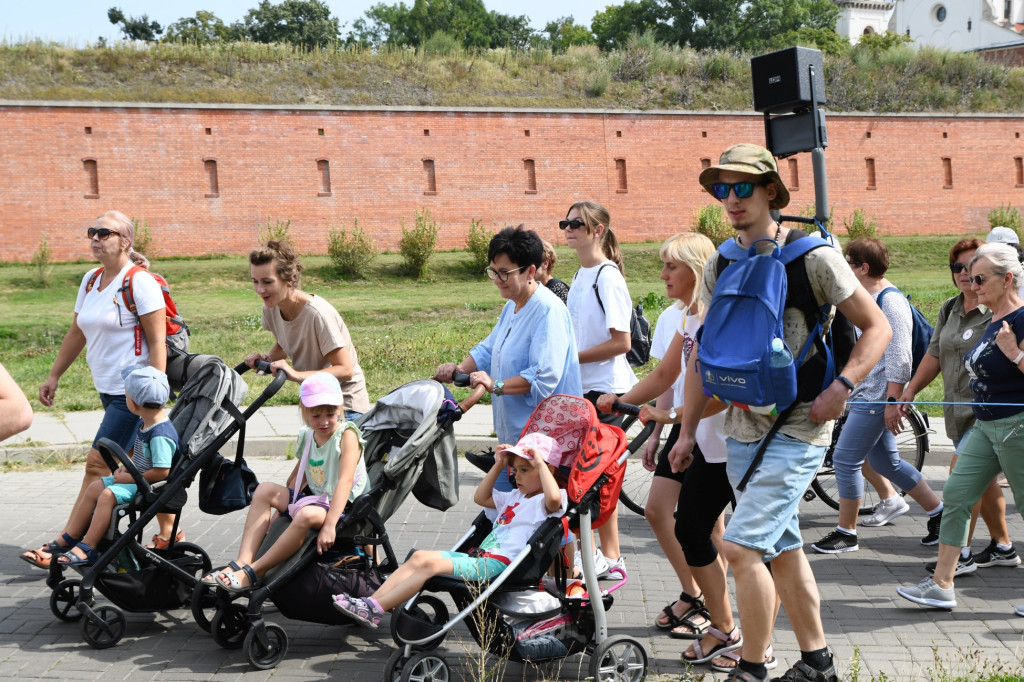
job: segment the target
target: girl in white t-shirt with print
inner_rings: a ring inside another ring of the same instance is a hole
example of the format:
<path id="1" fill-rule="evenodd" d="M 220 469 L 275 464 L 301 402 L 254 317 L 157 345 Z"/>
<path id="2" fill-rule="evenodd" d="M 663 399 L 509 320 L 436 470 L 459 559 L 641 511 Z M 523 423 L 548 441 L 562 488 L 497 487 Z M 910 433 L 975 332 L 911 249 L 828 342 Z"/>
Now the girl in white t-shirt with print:
<path id="1" fill-rule="evenodd" d="M 632 303 L 622 272 L 622 262 L 617 240 L 610 226 L 610 217 L 607 209 L 595 202 L 586 201 L 573 204 L 559 226 L 565 232 L 567 244 L 576 251 L 581 267 L 574 276 L 567 303 L 579 351 L 579 359 L 583 397 L 594 403 L 601 394 L 610 393 L 621 394 L 629 390 L 637 380 L 624 355 L 631 349 L 630 326 Z M 594 556 L 599 576 L 606 575 L 612 567 L 625 568 L 620 552 L 616 509 L 606 523 L 598 529 L 602 549 Z M 621 415 L 599 414 L 602 422 L 621 426 Z"/>

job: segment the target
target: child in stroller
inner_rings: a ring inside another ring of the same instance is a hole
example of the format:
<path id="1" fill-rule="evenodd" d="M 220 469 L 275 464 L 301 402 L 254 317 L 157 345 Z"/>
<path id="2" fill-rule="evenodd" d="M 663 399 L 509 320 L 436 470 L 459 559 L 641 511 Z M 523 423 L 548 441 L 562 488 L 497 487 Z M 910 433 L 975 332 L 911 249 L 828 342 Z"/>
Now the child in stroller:
<path id="1" fill-rule="evenodd" d="M 309 530 L 318 528 L 317 549 L 320 554 L 334 546 L 336 526 L 347 503 L 363 493 L 367 485 L 367 474 L 362 455 L 363 439 L 354 423 L 340 420 L 344 398 L 339 381 L 330 373 L 318 372 L 302 382 L 300 389 L 301 412 L 307 427 L 300 429 L 296 449 L 303 452 L 286 485 L 264 482 L 257 487 L 247 516 L 237 557 L 224 568 L 204 576 L 200 582 L 235 593 L 250 590 L 268 570 L 286 560 L 299 550 Z M 288 528 L 268 550 L 257 559 L 256 554 L 270 526 L 272 509 L 293 519 Z"/>
<path id="2" fill-rule="evenodd" d="M 127 408 L 143 419 L 143 425 L 139 433 L 133 460 L 136 468 L 149 483 L 164 481 L 178 455 L 179 447 L 178 435 L 164 410 L 170 391 L 166 374 L 151 366 L 139 367 L 133 366 L 122 370 Z M 57 562 L 65 566 L 88 566 L 99 557 L 98 544 L 110 527 L 112 511 L 116 505 L 129 503 L 138 491 L 131 474 L 122 466 L 112 474 L 92 483 L 87 489 L 81 505 L 73 509 L 62 539 L 70 545 L 69 549 L 57 558 Z"/>
<path id="3" fill-rule="evenodd" d="M 459 552 L 420 550 L 415 552 L 408 561 L 395 571 L 373 595 L 362 599 L 342 593 L 334 596 L 334 607 L 364 625 L 376 628 L 386 612 L 413 597 L 429 579 L 437 575 L 451 574 L 469 581 L 487 581 L 500 574 L 510 563 L 509 556 L 515 556 L 526 544 L 533 533 L 546 518 L 562 515 L 565 511 L 567 498 L 564 490 L 560 490 L 552 469 L 561 459 L 561 448 L 555 440 L 542 433 L 528 433 L 515 445 L 500 445 L 497 451 L 495 463 L 479 485 L 474 496 L 474 502 L 486 508 L 500 510 L 493 529 L 479 546 L 467 553 Z M 508 465 L 515 471 L 516 489 L 508 492 L 495 491 L 494 483 Z"/>

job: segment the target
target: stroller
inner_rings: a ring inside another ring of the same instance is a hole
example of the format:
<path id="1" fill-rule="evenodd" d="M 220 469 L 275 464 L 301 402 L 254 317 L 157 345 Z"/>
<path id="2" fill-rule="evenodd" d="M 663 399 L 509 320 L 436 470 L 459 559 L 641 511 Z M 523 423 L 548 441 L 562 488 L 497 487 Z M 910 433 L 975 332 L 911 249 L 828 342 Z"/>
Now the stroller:
<path id="1" fill-rule="evenodd" d="M 621 569 L 613 569 L 620 580 L 605 591 L 600 588 L 593 560 L 591 529 L 604 523 L 616 505 L 625 472 L 626 436 L 620 428 L 600 423 L 592 404 L 576 396 L 556 395 L 545 399 L 535 410 L 522 433 L 543 432 L 559 442 L 563 450 L 563 464 L 556 479 L 568 473 L 566 486 L 570 504 L 564 517 L 545 520 L 521 553 L 490 583 L 471 583 L 454 576 L 436 576 L 427 582 L 423 591 L 447 592 L 460 612 L 449 618 L 443 601 L 421 592 L 392 613 L 391 633 L 399 649 L 389 658 L 384 675 L 386 681 L 417 679 L 450 679 L 450 669 L 444 657 L 434 651 L 454 625 L 464 620 L 475 641 L 489 653 L 516 662 L 558 660 L 579 652 L 590 653 L 590 675 L 596 682 L 617 681 L 641 682 L 647 674 L 648 656 L 641 642 L 625 635 L 607 636 L 606 613 L 614 601 L 612 594 L 628 581 Z M 569 527 L 580 534 L 584 580 L 582 585 L 567 581 L 565 567 L 558 561 L 554 580 L 543 577 L 559 553 L 559 546 Z M 465 552 L 479 545 L 492 526 L 482 512 L 454 549 Z"/>
<path id="2" fill-rule="evenodd" d="M 212 565 L 206 552 L 195 543 L 174 542 L 181 510 L 187 501 L 187 488 L 222 446 L 237 432 L 239 453 L 244 446 L 244 422 L 278 391 L 286 379 L 282 372 L 243 413 L 238 406 L 249 389 L 239 375 L 248 368 L 243 363 L 232 371 L 216 356 L 191 356 L 176 379 L 185 385 L 169 415 L 182 444 L 165 480 L 151 485 L 136 469 L 131 457 L 110 439 L 101 439 L 96 445 L 112 472 L 120 463 L 132 476 L 139 491 L 129 504 L 115 506 L 108 532 L 99 544 L 100 558 L 90 566 L 76 567 L 82 578 L 64 578 L 65 564 L 51 561 L 46 584 L 51 588 L 50 609 L 59 620 L 70 622 L 81 620 L 82 637 L 90 646 L 99 649 L 115 646 L 127 630 L 124 612 L 157 612 L 187 606 L 195 584 Z M 143 530 L 158 512 L 176 514 L 170 544 L 164 549 L 148 548 L 142 545 Z M 114 605 L 95 606 L 95 590 L 107 597 Z M 117 526 L 125 516 L 130 520 L 123 533 Z"/>
<path id="3" fill-rule="evenodd" d="M 347 506 L 337 526 L 335 546 L 321 556 L 314 545 L 318 531 L 309 531 L 301 549 L 290 559 L 268 571 L 248 595 L 248 605 L 231 602 L 240 595 L 198 583 L 193 594 L 193 612 L 213 600 L 215 610 L 208 629 L 217 644 L 227 649 L 244 648 L 249 663 L 260 670 L 276 667 L 287 653 L 288 637 L 282 626 L 265 622 L 262 614 L 264 602 L 271 600 L 285 618 L 325 624 L 350 625 L 352 621 L 332 607 L 332 594 L 346 591 L 369 596 L 398 564 L 384 525 L 411 492 L 424 505 L 445 511 L 458 501 L 457 452 L 453 424 L 480 399 L 485 389 L 480 387 L 458 405 L 446 388 L 432 379 L 409 382 L 380 399 L 357 423 L 365 439 L 364 456 L 370 488 Z M 279 516 L 274 520 L 257 554 L 264 554 L 290 523 L 290 519 Z M 377 547 L 382 548 L 383 558 L 378 558 Z M 363 547 L 373 547 L 368 556 Z"/>

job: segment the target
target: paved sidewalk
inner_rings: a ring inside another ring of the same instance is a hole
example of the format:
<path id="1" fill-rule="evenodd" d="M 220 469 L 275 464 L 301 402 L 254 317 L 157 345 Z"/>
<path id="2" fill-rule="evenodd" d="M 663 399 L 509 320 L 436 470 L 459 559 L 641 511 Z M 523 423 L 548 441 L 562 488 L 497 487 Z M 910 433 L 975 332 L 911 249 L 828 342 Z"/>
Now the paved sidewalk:
<path id="1" fill-rule="evenodd" d="M 77 623 L 62 623 L 51 614 L 44 573 L 25 564 L 17 556 L 22 549 L 37 546 L 60 529 L 81 476 L 77 470 L 0 474 L 0 678 L 209 680 L 379 679 L 394 646 L 386 627 L 376 631 L 289 621 L 271 610 L 267 620 L 283 625 L 291 643 L 282 665 L 264 673 L 250 669 L 243 652 L 223 650 L 195 625 L 187 609 L 158 614 L 127 614 L 127 636 L 114 648 L 97 652 L 84 643 Z M 924 576 L 923 564 L 935 558 L 935 548 L 921 547 L 925 518 L 918 507 L 888 526 L 861 531 L 861 550 L 832 557 L 808 552 L 822 595 L 822 616 L 830 644 L 844 676 L 853 676 L 852 658 L 859 656 L 859 680 L 886 675 L 889 680 L 926 680 L 937 676 L 937 660 L 950 673 L 972 679 L 964 662 L 977 659 L 1016 675 L 1024 670 L 1024 618 L 1013 616 L 1012 605 L 1024 602 L 1024 569 L 986 568 L 957 580 L 959 607 L 953 612 L 922 609 L 896 596 L 895 587 L 916 582 Z M 608 617 L 611 634 L 629 634 L 642 640 L 649 651 L 651 673 L 699 680 L 699 673 L 707 673 L 707 680 L 725 678 L 697 666 L 698 677 L 686 678 L 679 656 L 690 642 L 672 639 L 650 626 L 662 607 L 678 595 L 678 585 L 644 519 L 625 510 L 619 515 L 622 543 L 631 582 L 618 595 Z M 398 554 L 401 558 L 412 547 L 450 547 L 476 514 L 471 494 L 482 475 L 470 466 L 461 467 L 461 501 L 447 513 L 427 509 L 410 497 L 387 524 Z M 182 521 L 189 540 L 202 545 L 217 564 L 232 558 L 245 515 L 238 513 L 216 518 L 200 513 L 191 498 Z M 283 481 L 294 464 L 280 456 L 298 422 L 295 408 L 270 408 L 250 422 L 250 432 L 278 446 L 277 456 L 249 459 L 261 479 Z M 589 659 L 573 656 L 556 667 L 524 670 L 512 665 L 505 679 L 585 678 Z M 812 542 L 831 530 L 837 515 L 818 500 L 803 504 L 804 540 Z M 781 666 L 778 675 L 798 657 L 798 647 L 783 613 L 773 641 Z M 929 482 L 939 489 L 946 476 L 949 450 L 938 437 L 924 469 Z M 451 663 L 465 662 L 476 649 L 465 629 L 460 628 L 442 646 Z M 472 438 L 472 429 L 480 429 L 479 438 L 490 437 L 489 411 L 481 405 L 456 430 Z M 1024 552 L 1024 525 L 1008 494 L 1008 518 L 1018 552 Z M 91 433 L 83 414 L 64 421 L 70 440 Z M 39 422 L 32 429 L 58 434 L 58 420 Z M 976 551 L 988 541 L 982 532 L 975 544 Z"/>

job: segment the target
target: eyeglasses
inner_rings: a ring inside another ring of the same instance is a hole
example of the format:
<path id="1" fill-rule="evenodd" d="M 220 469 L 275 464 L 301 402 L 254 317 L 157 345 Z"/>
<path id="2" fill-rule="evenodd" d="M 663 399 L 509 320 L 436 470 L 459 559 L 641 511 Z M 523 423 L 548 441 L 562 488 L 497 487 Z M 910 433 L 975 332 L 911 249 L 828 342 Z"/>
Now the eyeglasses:
<path id="1" fill-rule="evenodd" d="M 734 191 L 738 199 L 745 199 L 751 197 L 756 186 L 764 184 L 747 181 L 735 183 L 715 183 L 711 185 L 711 193 L 716 199 L 723 200 L 727 199 L 731 191 Z"/>
<path id="2" fill-rule="evenodd" d="M 525 269 L 528 266 L 523 266 L 510 270 L 495 270 L 493 267 L 489 266 L 485 268 L 485 272 L 492 281 L 499 280 L 503 282 L 507 282 L 511 274 Z"/>
<path id="3" fill-rule="evenodd" d="M 995 277 L 995 275 L 990 274 L 988 275 L 976 275 L 969 277 L 970 281 L 979 287 L 983 286 L 987 278 Z"/>
<path id="4" fill-rule="evenodd" d="M 967 270 L 967 265 L 959 262 L 949 263 L 949 267 L 952 273 L 957 274 L 961 273 Z"/>
<path id="5" fill-rule="evenodd" d="M 98 228 L 92 227 L 87 230 L 88 239 L 92 239 L 96 236 L 101 241 L 106 239 L 113 235 L 119 235 L 118 231 L 105 228 Z"/>
<path id="6" fill-rule="evenodd" d="M 865 263 L 862 261 L 855 261 L 847 260 L 846 262 L 852 267 L 859 267 L 863 265 Z"/>
<path id="7" fill-rule="evenodd" d="M 579 218 L 571 220 L 563 220 L 559 221 L 558 225 L 560 229 L 564 230 L 569 229 L 579 229 L 585 226 L 586 222 Z"/>

